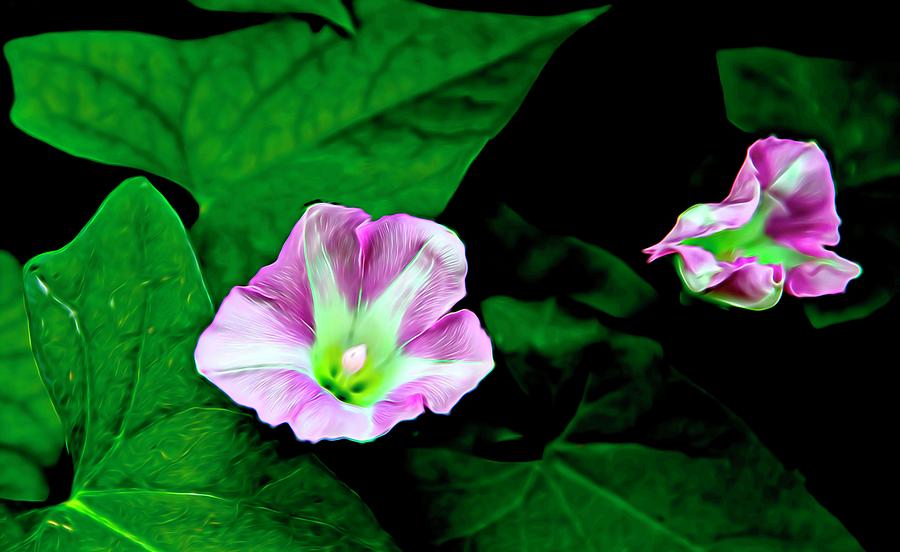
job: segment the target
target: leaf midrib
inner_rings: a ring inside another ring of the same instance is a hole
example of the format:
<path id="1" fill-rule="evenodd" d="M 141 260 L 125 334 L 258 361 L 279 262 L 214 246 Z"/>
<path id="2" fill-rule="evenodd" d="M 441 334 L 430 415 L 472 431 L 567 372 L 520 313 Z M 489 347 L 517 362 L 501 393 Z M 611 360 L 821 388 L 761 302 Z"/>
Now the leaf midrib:
<path id="1" fill-rule="evenodd" d="M 76 511 L 102 526 L 151 552 L 161 552 L 151 544 L 146 542 L 111 519 L 101 514 L 83 502 L 80 498 L 101 498 L 126 495 L 156 495 L 182 497 L 196 497 L 230 503 L 235 503 L 237 507 L 242 500 L 206 493 L 190 491 L 168 491 L 156 489 L 130 488 L 111 488 L 100 490 L 84 490 L 77 493 L 70 499 L 59 506 Z M 302 515 L 291 512 L 283 512 L 256 502 L 254 499 L 246 501 L 246 506 L 253 509 L 287 516 L 293 519 L 304 523 L 322 526 L 357 543 L 366 547 L 372 546 L 367 541 L 317 516 Z"/>
<path id="2" fill-rule="evenodd" d="M 62 307 L 72 320 L 75 332 L 78 336 L 82 352 L 82 367 L 84 371 L 84 394 L 85 400 L 84 404 L 88 405 L 92 404 L 91 397 L 91 391 L 93 379 L 87 367 L 92 364 L 90 360 L 91 356 L 90 349 L 84 334 L 83 327 L 77 310 L 73 308 L 59 296 L 55 292 L 38 274 L 34 274 L 34 278 L 42 289 L 43 293 L 53 302 Z M 77 481 L 82 462 L 87 446 L 87 441 L 92 421 L 91 408 L 84 408 L 84 437 L 75 470 L 73 481 Z M 44 376 L 43 371 L 41 371 L 42 379 Z M 54 409 L 57 406 L 54 400 Z M 70 423 L 74 425 L 74 420 Z"/>
<path id="3" fill-rule="evenodd" d="M 76 498 L 74 498 L 62 504 L 67 508 L 76 512 L 88 518 L 112 532 L 139 546 L 148 552 L 164 552 L 145 542 L 134 534 L 126 530 L 111 520 L 101 515 Z"/>
<path id="4" fill-rule="evenodd" d="M 687 549 L 696 552 L 706 552 L 707 549 L 691 542 L 685 537 L 641 510 L 621 495 L 599 484 L 591 478 L 575 468 L 569 463 L 560 458 L 551 457 L 544 461 L 551 462 L 557 473 L 567 478 L 576 484 L 589 487 L 613 505 L 626 512 L 639 521 L 656 529 Z M 545 473 L 545 478 L 549 481 L 553 476 Z M 565 443 L 553 445 L 559 447 L 566 447 Z"/>

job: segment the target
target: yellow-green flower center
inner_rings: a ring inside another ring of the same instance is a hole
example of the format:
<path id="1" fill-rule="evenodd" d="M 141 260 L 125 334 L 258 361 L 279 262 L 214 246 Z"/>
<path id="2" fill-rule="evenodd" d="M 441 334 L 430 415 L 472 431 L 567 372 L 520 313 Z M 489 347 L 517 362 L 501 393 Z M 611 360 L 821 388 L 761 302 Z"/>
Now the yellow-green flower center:
<path id="1" fill-rule="evenodd" d="M 390 383 L 388 376 L 391 363 L 389 359 L 378 359 L 368 353 L 367 344 L 359 344 L 349 347 L 336 344 L 317 344 L 312 348 L 312 360 L 313 374 L 320 385 L 342 402 L 359 406 L 370 406 L 382 398 Z"/>
<path id="2" fill-rule="evenodd" d="M 688 238 L 683 241 L 684 245 L 698 246 L 710 252 L 720 261 L 733 261 L 745 257 L 755 257 L 760 264 L 780 264 L 786 268 L 791 268 L 809 260 L 809 256 L 801 253 L 776 241 L 766 233 L 765 228 L 768 216 L 772 209 L 771 200 L 764 199 L 760 201 L 760 206 L 749 221 L 739 228 L 722 230 L 708 236 L 696 238 Z"/>

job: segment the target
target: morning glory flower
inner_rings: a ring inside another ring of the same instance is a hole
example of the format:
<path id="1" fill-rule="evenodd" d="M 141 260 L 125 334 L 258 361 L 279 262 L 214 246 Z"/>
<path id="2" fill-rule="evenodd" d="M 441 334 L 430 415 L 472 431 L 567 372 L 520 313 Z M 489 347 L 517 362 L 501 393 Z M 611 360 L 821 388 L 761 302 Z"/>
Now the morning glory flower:
<path id="1" fill-rule="evenodd" d="M 287 422 L 298 439 L 314 442 L 324 439 L 371 440 L 388 432 L 398 422 L 418 417 L 425 408 L 444 415 L 493 368 L 491 344 L 476 315 L 467 309 L 446 314 L 465 294 L 464 281 L 467 269 L 463 245 L 455 233 L 436 223 L 402 214 L 387 216 L 374 221 L 362 210 L 318 203 L 310 207 L 295 226 L 274 263 L 261 269 L 246 286 L 234 287 L 199 340 L 194 357 L 201 373 L 238 403 L 255 409 L 260 419 L 272 426 Z"/>
<path id="2" fill-rule="evenodd" d="M 861 274 L 861 267 L 824 248 L 839 243 L 838 228 L 840 221 L 835 209 L 835 189 L 826 157 L 815 143 L 770 137 L 753 143 L 728 195 L 722 202 L 695 205 L 680 215 L 675 226 L 661 242 L 644 250 L 650 257 L 648 262 L 675 253 L 676 269 L 688 291 L 714 302 L 756 310 L 768 309 L 776 304 L 784 291 L 798 297 L 811 297 L 844 292 L 848 282 Z"/>

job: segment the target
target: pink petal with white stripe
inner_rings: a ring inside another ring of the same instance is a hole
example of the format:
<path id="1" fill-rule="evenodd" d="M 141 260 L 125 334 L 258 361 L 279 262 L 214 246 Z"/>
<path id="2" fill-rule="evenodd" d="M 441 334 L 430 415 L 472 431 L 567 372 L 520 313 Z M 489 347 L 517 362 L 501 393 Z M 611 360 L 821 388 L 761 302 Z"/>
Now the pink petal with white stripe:
<path id="1" fill-rule="evenodd" d="M 467 309 L 443 316 L 437 323 L 408 344 L 403 351 L 407 358 L 402 373 L 406 383 L 398 387 L 392 395 L 396 401 L 405 396 L 421 396 L 426 407 L 436 413 L 448 413 L 461 397 L 473 389 L 493 368 L 491 344 L 476 315 Z"/>
<path id="2" fill-rule="evenodd" d="M 386 318 L 395 318 L 399 323 L 397 344 L 401 345 L 421 333 L 434 323 L 465 295 L 464 281 L 467 269 L 463 244 L 453 232 L 435 222 L 404 215 L 390 215 L 359 228 L 359 237 L 363 250 L 363 279 L 361 297 L 373 311 Z"/>

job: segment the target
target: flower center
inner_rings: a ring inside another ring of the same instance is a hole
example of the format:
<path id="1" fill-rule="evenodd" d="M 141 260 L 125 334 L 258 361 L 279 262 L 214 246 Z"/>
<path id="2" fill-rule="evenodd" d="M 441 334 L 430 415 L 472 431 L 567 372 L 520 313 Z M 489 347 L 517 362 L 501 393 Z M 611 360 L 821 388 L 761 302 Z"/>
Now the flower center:
<path id="1" fill-rule="evenodd" d="M 391 382 L 392 361 L 375 345 L 368 342 L 350 346 L 346 344 L 321 342 L 312 348 L 312 363 L 313 375 L 321 387 L 342 402 L 358 406 L 370 406 L 383 397 Z"/>
<path id="2" fill-rule="evenodd" d="M 809 260 L 809 257 L 776 241 L 766 233 L 766 224 L 768 216 L 772 209 L 771 200 L 764 199 L 749 221 L 739 228 L 722 230 L 708 236 L 696 238 L 689 238 L 682 241 L 686 245 L 700 246 L 713 254 L 717 260 L 733 262 L 741 258 L 755 257 L 760 264 L 781 264 L 787 269 Z"/>

